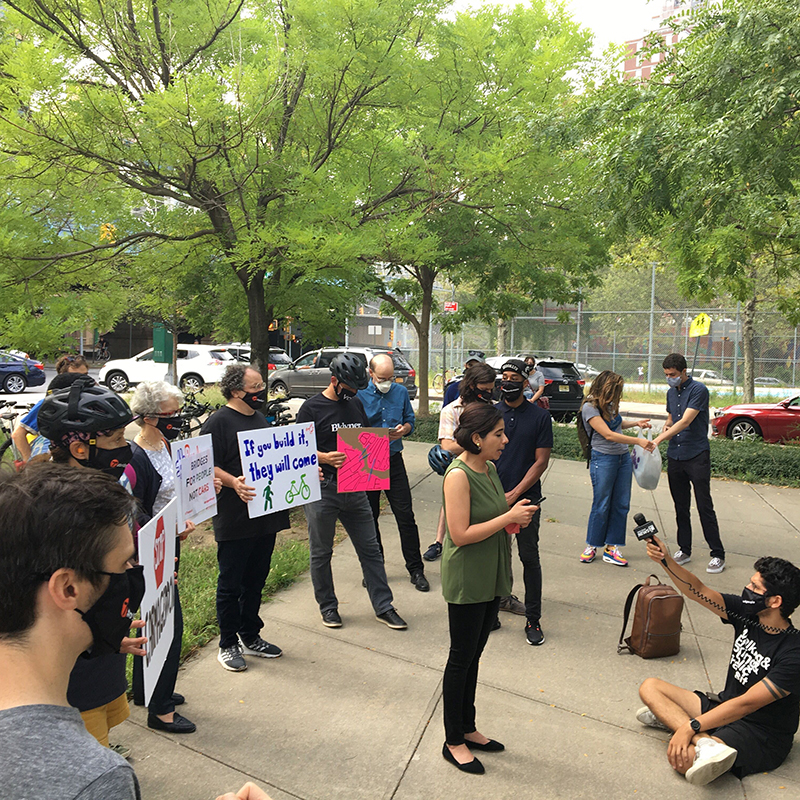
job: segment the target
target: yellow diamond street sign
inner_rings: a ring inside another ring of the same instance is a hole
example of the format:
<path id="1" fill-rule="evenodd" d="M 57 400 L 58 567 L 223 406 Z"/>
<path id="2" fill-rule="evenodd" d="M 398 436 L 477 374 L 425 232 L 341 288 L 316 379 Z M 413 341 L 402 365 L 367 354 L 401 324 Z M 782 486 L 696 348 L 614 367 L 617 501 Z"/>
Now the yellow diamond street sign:
<path id="1" fill-rule="evenodd" d="M 699 337 L 708 335 L 710 331 L 712 321 L 709 315 L 701 313 L 692 320 L 689 331 L 689 337 Z"/>

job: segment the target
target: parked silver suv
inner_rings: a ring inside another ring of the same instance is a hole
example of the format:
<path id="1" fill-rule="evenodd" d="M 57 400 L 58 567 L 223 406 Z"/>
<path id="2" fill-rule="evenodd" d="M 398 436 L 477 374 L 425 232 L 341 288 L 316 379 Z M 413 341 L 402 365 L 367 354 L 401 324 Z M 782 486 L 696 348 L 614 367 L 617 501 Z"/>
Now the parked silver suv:
<path id="1" fill-rule="evenodd" d="M 322 391 L 330 382 L 330 363 L 335 356 L 348 351 L 363 359 L 366 364 L 378 353 L 387 353 L 391 355 L 394 363 L 395 380 L 406 387 L 412 400 L 416 397 L 417 389 L 415 382 L 416 372 L 400 350 L 381 347 L 337 347 L 323 348 L 308 352 L 296 360 L 286 369 L 269 373 L 268 386 L 270 393 L 292 397 L 308 398 Z"/>

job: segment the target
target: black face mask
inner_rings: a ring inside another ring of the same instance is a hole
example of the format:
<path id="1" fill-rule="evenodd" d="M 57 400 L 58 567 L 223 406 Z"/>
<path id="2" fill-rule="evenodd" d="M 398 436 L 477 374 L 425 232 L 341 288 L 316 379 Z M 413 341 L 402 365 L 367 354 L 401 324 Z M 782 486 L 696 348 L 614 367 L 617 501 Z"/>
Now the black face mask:
<path id="1" fill-rule="evenodd" d="M 94 446 L 90 446 L 90 455 L 86 465 L 92 468 L 98 469 L 118 479 L 122 476 L 125 468 L 132 458 L 132 450 L 130 445 L 126 443 L 125 446 L 113 449 L 101 449 Z"/>
<path id="2" fill-rule="evenodd" d="M 260 410 L 265 404 L 267 397 L 267 390 L 265 388 L 256 392 L 247 392 L 243 398 L 244 403 L 254 410 Z"/>
<path id="3" fill-rule="evenodd" d="M 491 403 L 493 395 L 493 391 L 489 390 L 476 389 L 475 394 L 476 400 L 482 402 L 487 403 Z"/>
<path id="4" fill-rule="evenodd" d="M 171 441 L 175 439 L 180 435 L 183 421 L 180 416 L 173 416 L 171 417 L 159 417 L 156 426 L 165 439 Z"/>
<path id="5" fill-rule="evenodd" d="M 513 402 L 520 398 L 523 392 L 524 384 L 516 381 L 502 381 L 500 385 L 501 392 L 505 400 Z"/>
<path id="6" fill-rule="evenodd" d="M 110 576 L 108 587 L 93 605 L 85 612 L 76 609 L 93 634 L 93 646 L 82 654 L 84 658 L 94 658 L 104 655 L 119 653 L 123 638 L 129 634 L 135 613 L 139 608 L 144 592 L 144 575 L 142 566 L 128 568 L 124 573 L 102 573 Z"/>
<path id="7" fill-rule="evenodd" d="M 756 615 L 767 608 L 766 601 L 768 595 L 757 593 L 745 586 L 742 592 L 742 600 L 745 606 L 745 612 L 750 615 Z"/>
<path id="8" fill-rule="evenodd" d="M 345 402 L 356 396 L 357 392 L 339 383 L 333 388 L 336 394 L 339 402 Z"/>

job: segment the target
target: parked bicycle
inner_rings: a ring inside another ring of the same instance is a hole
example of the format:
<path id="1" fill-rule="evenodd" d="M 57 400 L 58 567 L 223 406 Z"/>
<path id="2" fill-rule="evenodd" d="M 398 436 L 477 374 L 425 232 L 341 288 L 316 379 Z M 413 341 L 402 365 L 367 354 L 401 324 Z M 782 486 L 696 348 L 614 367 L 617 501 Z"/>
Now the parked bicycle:
<path id="1" fill-rule="evenodd" d="M 447 384 L 456 374 L 453 369 L 447 369 L 444 373 L 440 372 L 434 375 L 432 383 L 432 387 L 437 394 L 441 394 Z"/>
<path id="2" fill-rule="evenodd" d="M 184 403 L 179 414 L 182 420 L 180 439 L 191 438 L 201 427 L 206 417 L 220 407 L 219 405 L 213 405 L 198 398 L 196 392 L 184 392 Z"/>
<path id="3" fill-rule="evenodd" d="M 13 444 L 12 435 L 16 426 L 20 418 L 32 408 L 32 404 L 17 405 L 14 401 L 0 400 L 0 462 L 10 448 L 16 469 L 19 469 L 22 463 L 20 459 L 20 455 L 16 448 Z"/>

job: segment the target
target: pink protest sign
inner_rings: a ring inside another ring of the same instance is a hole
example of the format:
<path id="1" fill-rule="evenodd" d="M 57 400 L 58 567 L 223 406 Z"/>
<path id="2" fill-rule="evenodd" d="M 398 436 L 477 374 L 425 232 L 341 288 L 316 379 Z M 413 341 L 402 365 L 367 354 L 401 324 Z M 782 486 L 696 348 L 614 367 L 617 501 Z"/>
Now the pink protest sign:
<path id="1" fill-rule="evenodd" d="M 338 470 L 338 492 L 342 493 L 386 489 L 390 488 L 389 469 L 390 449 L 389 432 L 388 428 L 342 428 L 337 431 L 337 449 L 346 454 L 346 460 Z"/>

